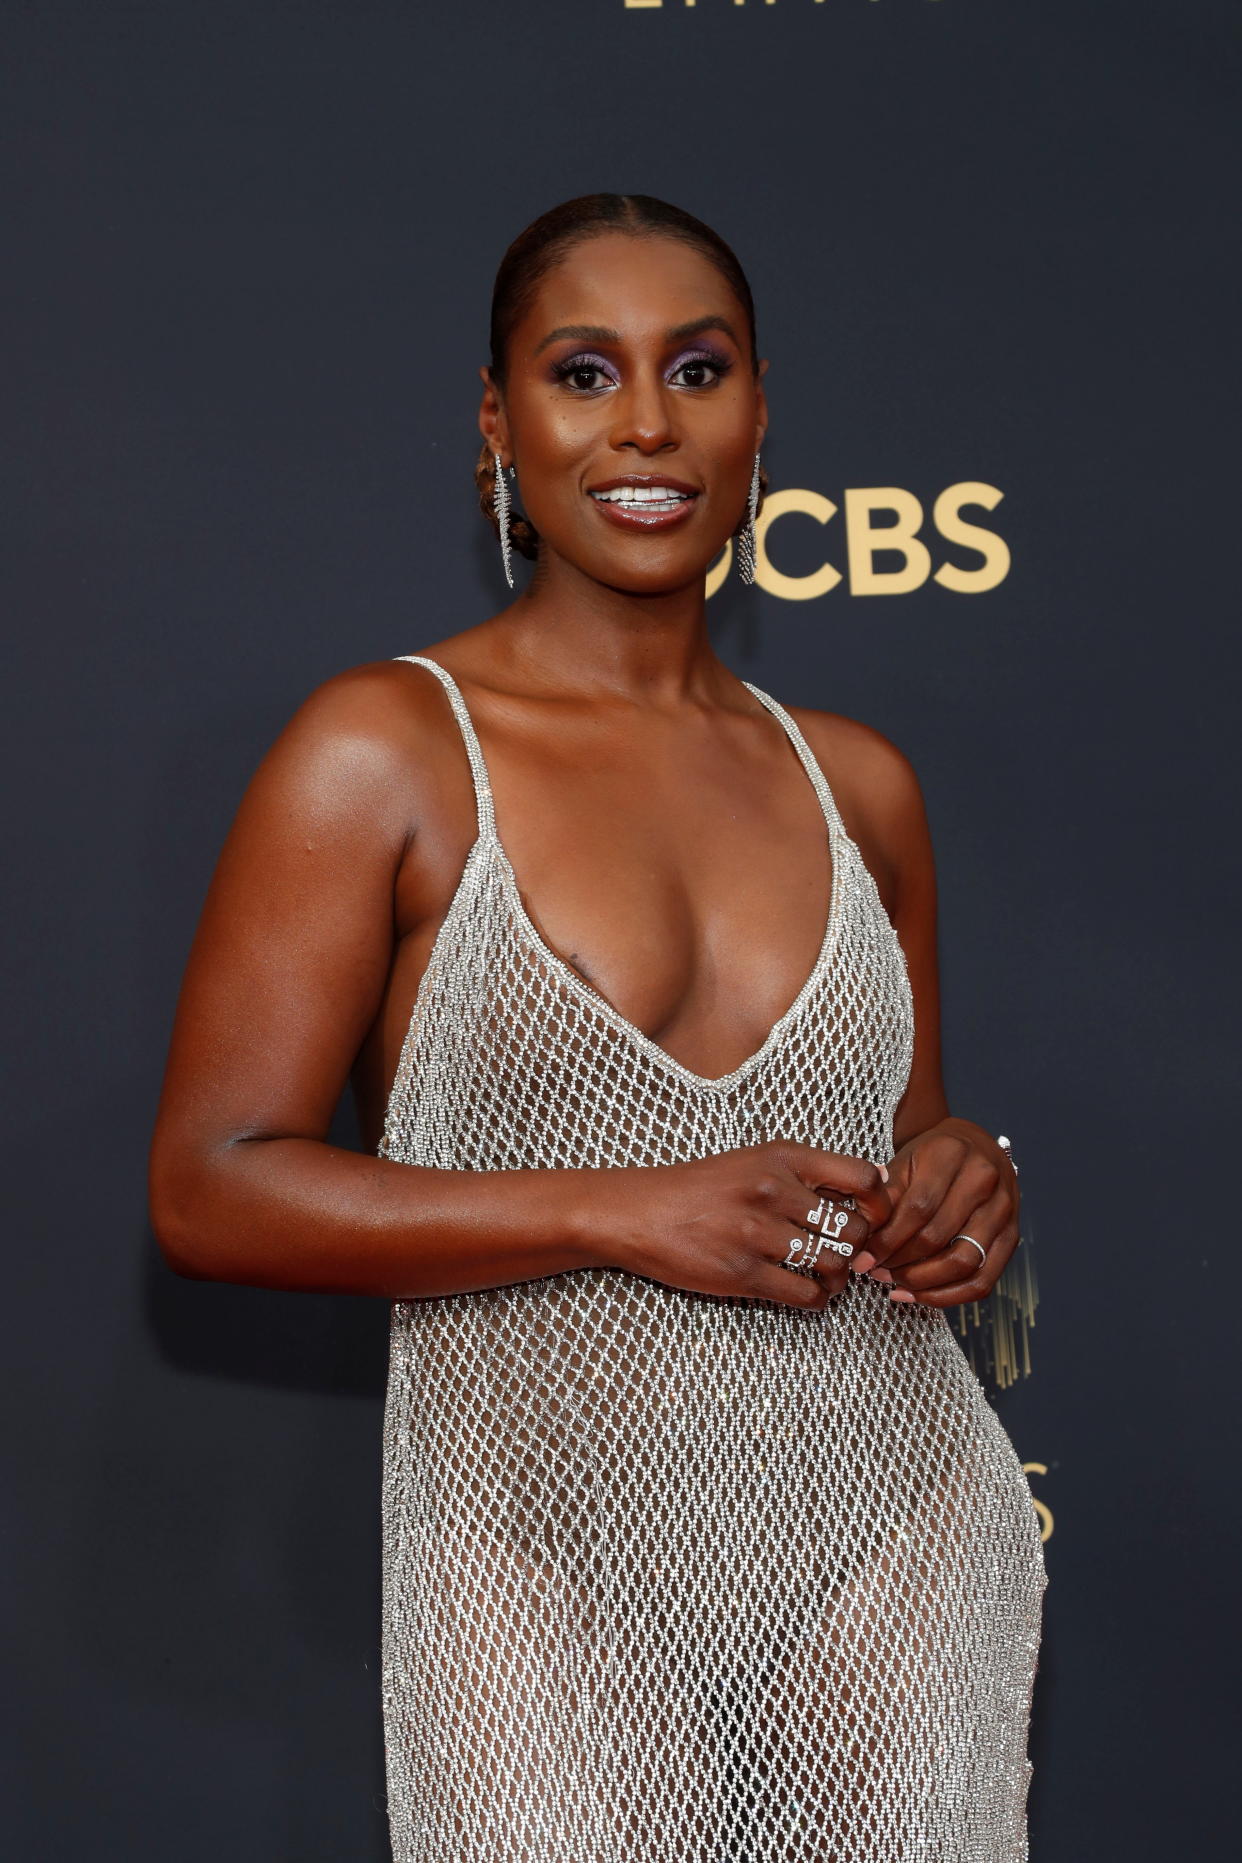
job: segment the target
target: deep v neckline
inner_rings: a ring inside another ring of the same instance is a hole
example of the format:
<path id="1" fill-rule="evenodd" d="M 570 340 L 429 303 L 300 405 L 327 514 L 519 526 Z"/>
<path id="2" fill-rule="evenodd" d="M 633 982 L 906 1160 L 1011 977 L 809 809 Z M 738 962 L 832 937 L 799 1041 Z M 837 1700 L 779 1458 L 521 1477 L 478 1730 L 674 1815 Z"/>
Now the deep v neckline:
<path id="1" fill-rule="evenodd" d="M 820 982 L 832 954 L 839 918 L 840 878 L 842 859 L 839 832 L 828 822 L 826 836 L 832 868 L 826 925 L 815 962 L 803 985 L 786 1010 L 772 1024 L 760 1046 L 726 1073 L 715 1077 L 704 1076 L 690 1069 L 629 1019 L 550 945 L 536 926 L 525 903 L 510 860 L 495 829 L 488 838 L 500 868 L 510 907 L 518 924 L 542 962 L 581 996 L 621 1034 L 665 1069 L 702 1090 L 726 1091 L 740 1082 L 774 1050 Z"/>
<path id="2" fill-rule="evenodd" d="M 835 947 L 841 915 L 842 869 L 851 845 L 825 777 L 794 721 L 779 703 L 747 680 L 741 682 L 780 723 L 817 797 L 825 827 L 825 845 L 830 863 L 829 899 L 824 930 L 812 969 L 792 1001 L 772 1024 L 760 1045 L 732 1068 L 719 1076 L 704 1076 L 685 1065 L 628 1018 L 548 943 L 533 919 L 496 826 L 490 777 L 470 714 L 455 680 L 439 663 L 419 654 L 396 657 L 429 668 L 443 685 L 465 742 L 475 788 L 479 832 L 465 862 L 455 895 L 435 941 L 424 979 L 431 973 L 437 947 L 448 932 L 480 848 L 486 846 L 497 861 L 510 910 L 539 960 L 621 1035 L 663 1069 L 702 1091 L 724 1092 L 741 1082 L 778 1048 L 786 1031 L 796 1020 L 824 977 Z"/>

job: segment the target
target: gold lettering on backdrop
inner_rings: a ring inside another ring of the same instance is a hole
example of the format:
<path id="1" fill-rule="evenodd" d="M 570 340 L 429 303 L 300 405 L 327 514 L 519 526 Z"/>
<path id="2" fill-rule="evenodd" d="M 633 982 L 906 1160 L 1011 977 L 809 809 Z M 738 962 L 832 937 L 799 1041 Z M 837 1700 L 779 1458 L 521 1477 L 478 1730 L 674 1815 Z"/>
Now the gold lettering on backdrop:
<path id="1" fill-rule="evenodd" d="M 756 525 L 756 582 L 767 593 L 790 600 L 808 600 L 824 595 L 842 580 L 840 573 L 826 560 L 817 571 L 805 576 L 793 577 L 782 573 L 773 566 L 767 553 L 766 542 L 769 529 L 778 518 L 791 513 L 800 513 L 826 525 L 838 509 L 828 498 L 812 490 L 789 489 L 766 494 Z"/>
<path id="2" fill-rule="evenodd" d="M 1054 1533 L 1054 1516 L 1046 1504 L 1032 1497 L 1034 1508 L 1040 1523 L 1042 1542 L 1047 1542 Z M 1046 1475 L 1048 1471 L 1047 1466 L 1039 1462 L 1027 1462 L 1022 1465 L 1024 1473 Z"/>
<path id="3" fill-rule="evenodd" d="M 935 572 L 934 580 L 954 592 L 979 593 L 994 588 L 1005 578 L 1011 565 L 1011 557 L 1007 546 L 997 534 L 962 520 L 959 514 L 962 505 L 978 505 L 990 511 L 1002 500 L 1003 493 L 987 483 L 967 481 L 946 487 L 933 505 L 933 523 L 942 537 L 978 553 L 984 560 L 981 569 L 964 571 L 949 563 L 942 564 Z"/>
<path id="4" fill-rule="evenodd" d="M 845 491 L 845 512 L 851 593 L 855 595 L 897 594 L 910 592 L 922 586 L 931 572 L 930 553 L 917 534 L 923 521 L 923 508 L 914 495 L 898 487 L 874 487 Z M 893 571 L 876 571 L 874 556 L 882 551 L 894 551 L 905 557 L 904 567 Z M 897 520 L 893 525 L 875 526 L 871 518 L 877 511 L 894 512 Z"/>
<path id="5" fill-rule="evenodd" d="M 1013 560 L 1001 536 L 961 517 L 962 507 L 976 505 L 992 511 L 1005 495 L 997 488 L 982 481 L 961 481 L 944 488 L 932 506 L 932 523 L 941 538 L 975 552 L 983 560 L 979 568 L 961 569 L 948 562 L 931 572 L 931 553 L 917 534 L 925 519 L 922 504 L 913 494 L 897 486 L 846 489 L 844 496 L 849 593 L 853 595 L 903 594 L 923 586 L 929 576 L 947 590 L 973 595 L 995 588 L 1007 577 Z M 827 526 L 839 507 L 821 493 L 808 488 L 789 488 L 767 493 L 756 526 L 756 584 L 769 594 L 787 600 L 807 601 L 828 594 L 843 581 L 842 573 L 827 559 L 806 575 L 790 575 L 775 567 L 768 552 L 769 532 L 778 519 L 795 514 Z M 724 585 L 734 556 L 731 541 L 706 576 L 706 594 L 710 598 Z M 905 558 L 901 569 L 884 572 L 875 569 L 875 555 L 889 549 Z M 874 512 L 893 512 L 898 522 L 884 525 L 873 523 Z"/>

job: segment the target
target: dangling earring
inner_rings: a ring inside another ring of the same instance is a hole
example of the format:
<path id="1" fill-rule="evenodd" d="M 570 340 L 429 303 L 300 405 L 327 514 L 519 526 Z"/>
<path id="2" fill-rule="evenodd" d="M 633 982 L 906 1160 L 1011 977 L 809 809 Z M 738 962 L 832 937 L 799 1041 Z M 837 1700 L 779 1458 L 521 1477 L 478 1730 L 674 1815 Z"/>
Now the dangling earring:
<path id="1" fill-rule="evenodd" d="M 498 523 L 504 569 L 508 585 L 511 589 L 515 586 L 512 568 L 510 525 L 511 497 L 499 453 L 494 453 L 494 471 L 495 475 L 494 508 Z"/>
<path id="2" fill-rule="evenodd" d="M 754 583 L 756 566 L 756 549 L 755 526 L 759 494 L 760 455 L 756 453 L 749 496 L 747 521 L 738 537 L 737 552 L 741 581 L 748 585 Z"/>

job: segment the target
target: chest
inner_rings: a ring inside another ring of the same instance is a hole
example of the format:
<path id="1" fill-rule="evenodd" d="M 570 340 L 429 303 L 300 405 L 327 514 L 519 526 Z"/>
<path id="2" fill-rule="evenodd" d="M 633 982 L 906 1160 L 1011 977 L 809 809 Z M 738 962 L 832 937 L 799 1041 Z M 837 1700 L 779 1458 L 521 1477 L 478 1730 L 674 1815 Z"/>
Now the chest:
<path id="1" fill-rule="evenodd" d="M 642 760 L 617 768 L 607 759 L 568 767 L 516 769 L 498 797 L 497 826 L 528 911 L 544 941 L 641 1028 L 653 1034 L 699 1006 L 739 1029 L 772 1021 L 804 981 L 822 941 L 830 898 L 832 861 L 827 824 L 814 790 L 799 767 L 748 769 L 656 744 Z"/>
<path id="2" fill-rule="evenodd" d="M 757 1048 L 808 980 L 824 942 L 833 889 L 832 845 L 824 805 L 794 747 L 783 733 L 746 719 L 736 731 L 665 730 L 648 722 L 641 732 L 584 727 L 538 734 L 494 727 L 483 739 L 494 800 L 496 830 L 532 931 L 539 941 L 631 1023 L 692 1071 L 710 1077 L 727 1072 Z M 428 928 L 446 910 L 468 838 L 464 821 L 424 842 L 439 870 L 433 890 L 441 912 L 422 916 Z"/>
<path id="3" fill-rule="evenodd" d="M 815 1081 L 872 1078 L 899 1092 L 911 1062 L 912 1004 L 888 892 L 893 877 L 853 768 L 850 745 L 825 714 L 816 719 L 824 743 L 814 756 L 793 725 L 765 712 L 619 729 L 541 709 L 490 709 L 473 693 L 471 715 L 460 705 L 441 742 L 423 736 L 410 832 L 394 885 L 394 956 L 379 1012 L 359 1051 L 352 1078 L 366 1145 L 375 1145 L 431 957 L 455 981 L 444 997 L 463 1066 L 476 1049 L 495 1053 L 497 1069 L 482 1076 L 499 1095 L 523 1088 L 497 1050 L 497 1028 L 508 1016 L 542 1053 L 544 1037 L 567 1038 L 556 1004 L 601 998 L 622 1056 L 642 1036 L 649 1061 L 657 1049 L 704 1089 L 760 1057 L 772 1040 L 784 1063 L 813 1056 Z M 583 1088 L 618 1090 L 620 1074 L 586 1055 Z M 495 953 L 497 992 L 473 972 L 470 947 L 483 942 Z M 495 802 L 477 804 L 462 736 Z M 868 1149 L 865 1134 L 840 1134 L 845 1148 Z M 444 1013 L 435 989 L 426 998 L 433 1020 Z M 780 1043 L 796 1012 L 797 1044 Z M 478 741 L 469 723 L 484 714 Z M 472 978 L 463 996 L 461 965 Z"/>
<path id="4" fill-rule="evenodd" d="M 557 952 L 535 926 L 498 837 L 486 829 L 472 851 L 433 953 L 432 967 L 405 1037 L 386 1110 L 387 1130 L 408 1133 L 407 1150 L 391 1153 L 444 1168 L 529 1169 L 606 1163 L 618 1166 L 669 1164 L 783 1136 L 857 1155 L 889 1155 L 892 1118 L 912 1061 L 912 1003 L 900 947 L 855 845 L 839 830 L 832 835 L 837 872 L 822 937 L 808 968 L 762 1018 L 753 1018 L 753 988 L 732 1004 L 715 994 L 701 966 L 661 1028 L 644 1027 Z"/>

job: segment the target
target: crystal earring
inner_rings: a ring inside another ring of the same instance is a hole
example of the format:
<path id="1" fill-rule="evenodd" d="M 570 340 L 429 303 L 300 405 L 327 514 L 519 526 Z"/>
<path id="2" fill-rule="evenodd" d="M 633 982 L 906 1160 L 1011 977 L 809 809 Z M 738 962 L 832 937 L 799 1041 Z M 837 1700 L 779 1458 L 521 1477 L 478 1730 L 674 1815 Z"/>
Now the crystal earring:
<path id="1" fill-rule="evenodd" d="M 756 452 L 749 496 L 747 521 L 738 537 L 737 552 L 741 581 L 748 585 L 754 583 L 756 566 L 756 549 L 755 526 L 759 495 L 760 454 Z"/>
<path id="2" fill-rule="evenodd" d="M 515 586 L 512 568 L 512 559 L 510 531 L 511 496 L 499 453 L 494 453 L 494 471 L 495 477 L 494 508 L 498 524 L 504 569 L 508 585 L 511 589 Z"/>

